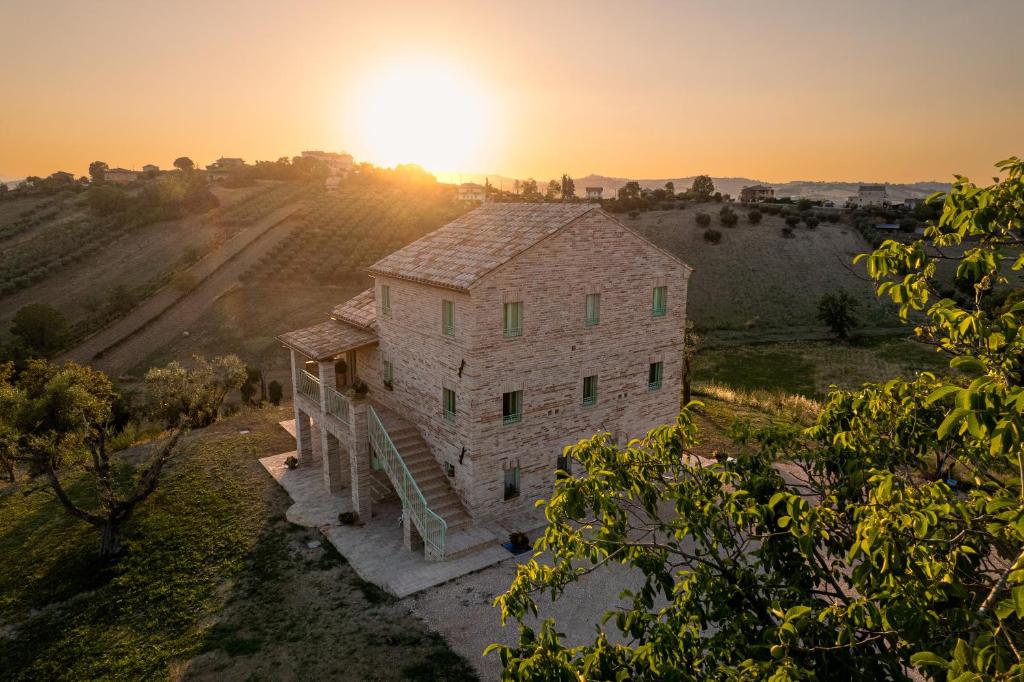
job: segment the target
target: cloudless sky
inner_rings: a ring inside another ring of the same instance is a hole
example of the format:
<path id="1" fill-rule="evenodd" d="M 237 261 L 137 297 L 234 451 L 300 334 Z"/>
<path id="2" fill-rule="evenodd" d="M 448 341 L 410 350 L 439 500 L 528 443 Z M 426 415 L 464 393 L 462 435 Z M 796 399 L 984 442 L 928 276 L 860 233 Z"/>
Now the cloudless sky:
<path id="1" fill-rule="evenodd" d="M 113 166 L 168 165 L 181 154 L 205 165 L 220 155 L 269 160 L 313 148 L 350 151 L 359 159 L 379 162 L 420 161 L 436 172 L 486 172 L 545 179 L 563 173 L 665 178 L 700 173 L 781 181 L 792 179 L 912 181 L 949 178 L 955 172 L 986 180 L 999 159 L 1024 153 L 1024 0 L 843 0 L 773 0 L 517 2 L 361 2 L 202 1 L 67 2 L 0 0 L 0 176 L 44 175 L 58 169 L 84 174 L 90 161 L 101 159 Z M 379 120 L 366 112 L 375 87 L 394 69 L 426 63 L 453 74 L 473 107 L 417 87 L 394 100 L 401 114 Z M 381 133 L 396 125 L 409 126 L 411 154 L 433 151 L 431 159 L 400 159 L 380 145 Z M 448 158 L 436 148 L 447 141 L 461 152 Z"/>

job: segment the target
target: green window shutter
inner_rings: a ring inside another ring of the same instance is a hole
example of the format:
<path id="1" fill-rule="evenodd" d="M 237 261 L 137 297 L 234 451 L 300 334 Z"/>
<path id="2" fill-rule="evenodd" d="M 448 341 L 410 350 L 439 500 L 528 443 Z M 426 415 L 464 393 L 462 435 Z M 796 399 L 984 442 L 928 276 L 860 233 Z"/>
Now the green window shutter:
<path id="1" fill-rule="evenodd" d="M 663 362 L 650 363 L 648 383 L 649 390 L 656 390 L 661 388 L 663 376 Z"/>
<path id="2" fill-rule="evenodd" d="M 585 326 L 593 326 L 598 324 L 600 315 L 600 294 L 588 294 L 586 298 L 585 315 Z"/>
<path id="3" fill-rule="evenodd" d="M 667 287 L 663 286 L 653 288 L 652 307 L 652 316 L 665 316 L 667 308 Z"/>
<path id="4" fill-rule="evenodd" d="M 506 338 L 519 337 L 522 333 L 522 302 L 516 302 L 514 303 L 505 303 L 503 307 L 503 333 Z"/>
<path id="5" fill-rule="evenodd" d="M 445 420 L 454 421 L 456 414 L 456 395 L 454 390 L 445 388 L 443 390 L 443 409 Z"/>
<path id="6" fill-rule="evenodd" d="M 391 310 L 390 291 L 390 287 L 387 285 L 381 285 L 381 308 L 384 313 L 389 313 Z"/>
<path id="7" fill-rule="evenodd" d="M 587 406 L 596 404 L 597 398 L 597 375 L 594 375 L 583 378 L 583 405 Z"/>
<path id="8" fill-rule="evenodd" d="M 442 334 L 449 336 L 454 336 L 454 301 L 442 300 Z"/>

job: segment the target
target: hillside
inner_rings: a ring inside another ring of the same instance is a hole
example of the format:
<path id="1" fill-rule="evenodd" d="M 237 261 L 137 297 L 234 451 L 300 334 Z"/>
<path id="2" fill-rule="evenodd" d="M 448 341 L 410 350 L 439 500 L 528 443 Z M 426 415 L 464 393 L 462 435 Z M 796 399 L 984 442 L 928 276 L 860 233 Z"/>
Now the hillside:
<path id="1" fill-rule="evenodd" d="M 690 318 L 714 340 L 762 340 L 774 338 L 796 338 L 820 335 L 825 331 L 816 319 L 816 303 L 823 292 L 845 288 L 860 301 L 860 316 L 868 327 L 883 328 L 896 326 L 891 309 L 876 298 L 870 285 L 858 277 L 850 267 L 853 256 L 870 248 L 861 236 L 844 223 L 822 223 L 813 230 L 801 225 L 795 229 L 792 238 L 782 237 L 783 217 L 764 215 L 760 224 L 751 224 L 741 209 L 739 223 L 731 228 L 722 226 L 718 219 L 719 204 L 707 204 L 680 210 L 643 212 L 633 218 L 623 215 L 617 216 L 625 223 L 694 267 L 688 298 Z M 712 228 L 722 233 L 721 241 L 715 245 L 703 239 L 704 230 L 696 225 L 696 215 L 702 211 L 712 215 Z"/>
<path id="2" fill-rule="evenodd" d="M 10 199 L 0 203 L 0 340 L 6 338 L 12 316 L 25 304 L 41 302 L 57 308 L 69 322 L 72 340 L 80 339 L 127 313 L 135 305 L 169 283 L 187 287 L 188 281 L 175 278 L 275 209 L 296 199 L 303 190 L 298 184 L 268 183 L 234 190 L 217 187 L 213 190 L 221 205 L 203 214 L 134 227 L 98 217 L 89 210 L 84 194 L 65 193 Z"/>

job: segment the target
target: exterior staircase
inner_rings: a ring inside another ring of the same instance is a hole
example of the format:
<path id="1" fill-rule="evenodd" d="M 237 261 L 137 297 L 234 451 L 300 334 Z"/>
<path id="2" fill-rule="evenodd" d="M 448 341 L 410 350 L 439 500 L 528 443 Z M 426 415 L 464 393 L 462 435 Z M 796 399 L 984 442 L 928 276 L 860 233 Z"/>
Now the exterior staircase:
<path id="1" fill-rule="evenodd" d="M 386 408 L 374 404 L 374 408 L 426 502 L 431 512 L 441 517 L 447 525 L 444 552 L 444 559 L 455 558 L 485 544 L 497 543 L 500 539 L 493 532 L 476 526 L 452 486 L 440 463 L 433 455 L 428 444 L 424 441 L 417 427 Z"/>

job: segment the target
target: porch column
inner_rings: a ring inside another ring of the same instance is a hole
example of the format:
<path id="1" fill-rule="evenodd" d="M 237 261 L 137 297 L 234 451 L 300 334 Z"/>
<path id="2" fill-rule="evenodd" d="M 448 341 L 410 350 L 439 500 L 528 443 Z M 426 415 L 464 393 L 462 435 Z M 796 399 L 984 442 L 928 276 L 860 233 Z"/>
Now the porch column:
<path id="1" fill-rule="evenodd" d="M 310 415 L 301 411 L 295 398 L 298 394 L 298 377 L 302 365 L 295 350 L 290 350 L 293 405 L 293 410 L 295 418 L 295 425 L 297 458 L 303 465 L 313 460 L 311 433 Z"/>
<path id="2" fill-rule="evenodd" d="M 369 521 L 372 513 L 371 484 L 371 467 L 367 427 L 367 403 L 364 399 L 354 398 L 350 402 L 350 412 L 351 436 L 348 443 L 351 478 L 351 489 L 353 508 L 362 520 Z"/>
<path id="3" fill-rule="evenodd" d="M 329 431 L 326 414 L 327 408 L 327 389 L 335 387 L 335 371 L 333 361 L 318 361 L 318 366 L 320 414 L 320 451 L 322 456 L 323 476 L 325 485 L 329 491 L 336 492 L 340 490 L 343 484 L 339 475 L 340 461 L 340 445 L 337 437 Z"/>
<path id="4" fill-rule="evenodd" d="M 403 509 L 403 517 L 402 521 L 403 529 L 403 540 L 405 548 L 409 551 L 417 551 L 423 549 L 424 545 L 422 538 L 412 520 L 411 514 L 407 509 Z"/>
<path id="5" fill-rule="evenodd" d="M 325 424 L 322 429 L 324 444 L 323 472 L 325 485 L 331 493 L 337 493 L 350 483 L 351 472 L 343 456 L 343 447 L 339 438 L 328 429 Z"/>
<path id="6" fill-rule="evenodd" d="M 314 460 L 311 417 L 297 407 L 295 409 L 295 416 L 296 456 L 301 465 L 307 465 Z"/>

